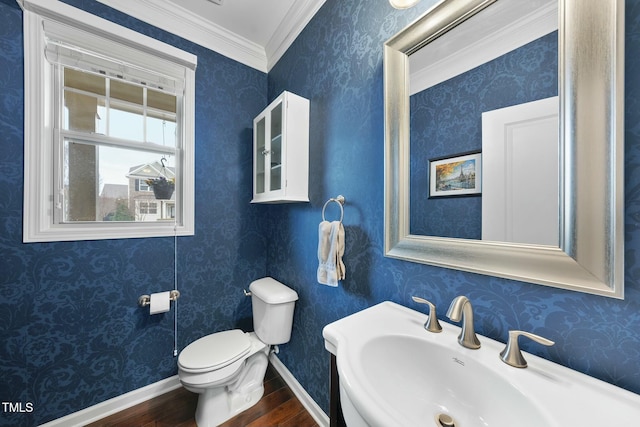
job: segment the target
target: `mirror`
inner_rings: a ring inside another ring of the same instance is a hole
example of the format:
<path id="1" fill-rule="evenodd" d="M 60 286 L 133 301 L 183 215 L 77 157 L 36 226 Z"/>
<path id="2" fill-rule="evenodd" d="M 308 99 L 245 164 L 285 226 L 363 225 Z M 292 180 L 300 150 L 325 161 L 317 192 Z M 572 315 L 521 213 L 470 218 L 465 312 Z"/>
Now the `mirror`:
<path id="1" fill-rule="evenodd" d="M 559 245 L 558 236 L 558 83 L 557 0 L 507 1 L 494 3 L 455 28 L 410 55 L 410 234 L 536 244 Z"/>
<path id="2" fill-rule="evenodd" d="M 624 268 L 623 263 L 624 228 L 623 217 L 623 114 L 624 4 L 622 0 L 587 2 L 579 0 L 560 0 L 558 4 L 558 25 L 559 167 L 559 204 L 558 245 L 539 245 L 412 234 L 410 230 L 410 66 L 410 55 L 433 42 L 442 43 L 451 31 L 483 10 L 489 11 L 495 0 L 444 0 L 384 44 L 385 150 L 385 255 L 394 258 L 623 299 Z"/>

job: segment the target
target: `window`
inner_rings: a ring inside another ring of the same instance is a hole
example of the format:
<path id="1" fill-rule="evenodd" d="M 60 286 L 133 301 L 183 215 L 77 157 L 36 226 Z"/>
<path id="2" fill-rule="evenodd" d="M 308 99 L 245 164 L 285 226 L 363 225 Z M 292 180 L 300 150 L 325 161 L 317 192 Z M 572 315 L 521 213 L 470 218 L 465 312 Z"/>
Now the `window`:
<path id="1" fill-rule="evenodd" d="M 137 192 L 138 191 L 145 192 L 149 192 L 153 191 L 151 186 L 147 184 L 145 180 L 141 179 L 136 179 Z"/>
<path id="2" fill-rule="evenodd" d="M 167 203 L 165 206 L 165 217 L 169 219 L 174 219 L 175 217 L 175 203 Z"/>
<path id="3" fill-rule="evenodd" d="M 49 10 L 49 3 L 42 0 L 25 0 L 23 4 L 25 20 L 25 180 L 24 241 L 30 242 L 180 235 L 192 235 L 194 228 L 194 179 L 193 160 L 195 56 L 64 4 L 55 4 L 56 11 Z M 163 193 L 157 192 L 159 184 L 169 184 L 169 190 Z"/>
<path id="4" fill-rule="evenodd" d="M 155 202 L 140 202 L 139 205 L 139 213 L 142 214 L 149 214 L 156 215 L 158 210 L 157 207 L 157 203 Z"/>
<path id="5" fill-rule="evenodd" d="M 80 221 L 131 221 L 128 218 L 97 210 L 97 206 L 108 206 L 104 201 L 109 195 L 104 193 L 105 186 L 121 186 L 128 189 L 132 181 L 138 185 L 135 191 L 126 191 L 129 205 L 136 199 L 136 192 L 154 192 L 146 180 L 162 177 L 175 180 L 175 168 L 173 160 L 176 154 L 176 112 L 177 96 L 103 75 L 67 67 L 61 65 L 58 69 L 61 91 L 57 94 L 63 101 L 63 124 L 58 133 L 62 142 L 62 176 L 60 200 L 61 209 L 55 211 L 54 220 L 62 224 Z M 154 217 L 134 216 L 133 221 L 155 221 Z"/>

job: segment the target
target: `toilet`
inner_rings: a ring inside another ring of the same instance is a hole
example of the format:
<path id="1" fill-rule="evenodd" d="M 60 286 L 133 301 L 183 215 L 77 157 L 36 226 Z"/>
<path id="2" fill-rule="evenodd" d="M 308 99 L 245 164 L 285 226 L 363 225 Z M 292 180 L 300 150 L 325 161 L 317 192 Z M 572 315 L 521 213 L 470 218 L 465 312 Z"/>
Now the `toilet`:
<path id="1" fill-rule="evenodd" d="M 195 418 L 198 427 L 212 427 L 217 426 L 257 403 L 264 393 L 263 382 L 268 363 L 270 346 L 286 343 L 290 340 L 295 302 L 298 298 L 297 293 L 269 276 L 250 283 L 250 292 L 252 301 L 253 323 L 255 332 L 246 332 L 236 329 L 219 332 L 198 339 L 183 349 L 178 358 L 178 375 L 181 383 L 188 390 L 199 394 Z"/>

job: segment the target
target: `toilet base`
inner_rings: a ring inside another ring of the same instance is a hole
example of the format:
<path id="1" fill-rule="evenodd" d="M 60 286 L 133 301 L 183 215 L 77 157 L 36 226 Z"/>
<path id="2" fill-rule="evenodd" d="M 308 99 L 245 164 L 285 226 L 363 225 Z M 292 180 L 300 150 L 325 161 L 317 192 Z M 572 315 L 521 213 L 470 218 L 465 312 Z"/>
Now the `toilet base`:
<path id="1" fill-rule="evenodd" d="M 264 379 L 268 363 L 268 347 L 264 351 L 260 351 L 248 358 L 238 377 L 230 384 L 225 386 L 208 388 L 202 391 L 198 398 L 198 402 L 195 417 L 197 427 L 215 427 L 221 424 L 254 405 L 260 400 L 264 393 Z"/>

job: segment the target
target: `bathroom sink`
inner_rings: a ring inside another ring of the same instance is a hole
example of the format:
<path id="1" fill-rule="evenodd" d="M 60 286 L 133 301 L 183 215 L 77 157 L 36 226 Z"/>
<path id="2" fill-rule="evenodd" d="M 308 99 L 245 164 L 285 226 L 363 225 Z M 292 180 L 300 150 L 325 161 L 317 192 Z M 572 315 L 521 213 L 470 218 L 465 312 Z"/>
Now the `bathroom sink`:
<path id="1" fill-rule="evenodd" d="M 364 345 L 359 356 L 362 372 L 367 374 L 366 380 L 373 390 L 384 390 L 396 388 L 401 383 L 402 392 L 378 393 L 380 398 L 393 408 L 407 416 L 402 425 L 431 425 L 423 421 L 443 413 L 452 417 L 460 426 L 483 425 L 494 425 L 528 427 L 538 427 L 550 425 L 543 415 L 536 409 L 523 393 L 498 374 L 475 361 L 473 357 L 453 349 L 408 336 L 394 335 L 385 335 L 373 339 Z M 395 361 L 390 367 L 389 361 Z"/>
<path id="2" fill-rule="evenodd" d="M 457 427 L 513 426 L 528 427 L 630 425 L 640 420 L 640 396 L 536 356 L 523 352 L 529 366 L 524 369 L 514 368 L 502 362 L 498 356 L 504 344 L 479 335 L 482 346 L 477 350 L 466 349 L 458 344 L 459 327 L 443 322 L 443 333 L 429 333 L 423 327 L 427 315 L 390 302 L 384 302 L 326 326 L 323 331 L 326 349 L 336 355 L 340 384 L 341 403 L 348 427 L 383 426 L 430 426 L 453 425 Z"/>

